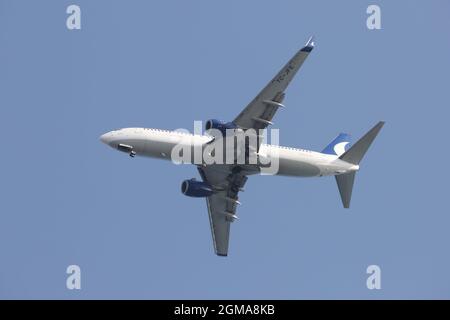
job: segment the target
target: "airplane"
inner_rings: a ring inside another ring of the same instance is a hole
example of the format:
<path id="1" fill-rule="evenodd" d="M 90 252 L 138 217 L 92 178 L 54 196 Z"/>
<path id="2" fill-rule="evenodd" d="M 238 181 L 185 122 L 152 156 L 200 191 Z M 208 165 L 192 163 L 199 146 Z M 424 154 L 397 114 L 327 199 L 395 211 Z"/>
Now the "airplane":
<path id="1" fill-rule="evenodd" d="M 384 124 L 384 121 L 380 121 L 352 146 L 350 142 L 350 136 L 344 132 L 340 134 L 320 152 L 262 143 L 261 135 L 256 133 L 256 146 L 251 147 L 250 143 L 245 142 L 243 151 L 237 152 L 238 145 L 232 148 L 235 153 L 230 163 L 206 163 L 203 159 L 197 163 L 191 154 L 186 162 L 197 165 L 201 180 L 191 179 L 182 182 L 181 190 L 184 195 L 192 197 L 202 197 L 206 199 L 214 250 L 218 256 L 228 256 L 230 224 L 237 219 L 236 210 L 240 203 L 238 196 L 250 175 L 260 174 L 265 166 L 263 162 L 249 163 L 249 154 L 256 155 L 257 159 L 269 158 L 275 154 L 278 161 L 277 170 L 274 174 L 285 176 L 310 177 L 335 176 L 342 203 L 345 208 L 349 208 L 355 176 L 361 160 Z M 133 158 L 137 155 L 174 161 L 173 149 L 182 144 L 189 151 L 199 148 L 203 150 L 226 139 L 232 139 L 239 133 L 250 131 L 260 132 L 272 124 L 272 120 L 277 110 L 284 108 L 283 101 L 287 87 L 315 46 L 312 36 L 306 43 L 288 62 L 262 90 L 242 111 L 232 122 L 225 122 L 213 119 L 207 121 L 205 125 L 206 134 L 192 134 L 178 131 L 143 128 L 127 128 L 111 131 L 100 136 L 100 140 L 114 149 L 127 153 Z M 237 162 L 235 156 L 244 155 L 244 162 Z M 220 134 L 208 134 L 212 130 L 216 130 Z"/>

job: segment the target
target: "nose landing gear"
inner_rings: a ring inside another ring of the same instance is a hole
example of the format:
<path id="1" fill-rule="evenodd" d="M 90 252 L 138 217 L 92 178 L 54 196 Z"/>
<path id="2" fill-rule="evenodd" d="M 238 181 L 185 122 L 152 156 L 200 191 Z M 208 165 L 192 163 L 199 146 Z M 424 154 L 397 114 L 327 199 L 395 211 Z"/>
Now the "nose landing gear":
<path id="1" fill-rule="evenodd" d="M 119 144 L 117 148 L 119 149 L 117 150 L 128 153 L 131 158 L 132 156 L 132 158 L 136 156 L 136 152 L 134 151 L 132 146 L 123 144 Z"/>

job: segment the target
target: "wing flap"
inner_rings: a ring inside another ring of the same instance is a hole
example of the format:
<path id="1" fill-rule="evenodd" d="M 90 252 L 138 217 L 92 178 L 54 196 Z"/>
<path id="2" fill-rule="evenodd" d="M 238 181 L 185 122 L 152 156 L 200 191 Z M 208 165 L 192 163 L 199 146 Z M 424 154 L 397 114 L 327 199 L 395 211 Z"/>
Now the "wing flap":
<path id="1" fill-rule="evenodd" d="M 221 211 L 225 211 L 225 201 L 217 195 L 212 195 L 206 199 L 207 203 L 209 217 L 214 249 L 216 254 L 220 256 L 227 256 L 228 252 L 229 243 L 230 225 L 231 221 L 227 220 L 225 215 L 220 213 Z"/>
<path id="2" fill-rule="evenodd" d="M 231 167 L 217 166 L 198 167 L 198 169 L 203 180 L 213 186 L 217 191 L 206 199 L 210 224 L 215 253 L 220 256 L 227 256 L 229 244 L 230 225 L 236 218 L 236 208 L 239 203 L 238 198 L 238 193 L 247 181 L 247 177 L 238 173 L 233 173 Z"/>

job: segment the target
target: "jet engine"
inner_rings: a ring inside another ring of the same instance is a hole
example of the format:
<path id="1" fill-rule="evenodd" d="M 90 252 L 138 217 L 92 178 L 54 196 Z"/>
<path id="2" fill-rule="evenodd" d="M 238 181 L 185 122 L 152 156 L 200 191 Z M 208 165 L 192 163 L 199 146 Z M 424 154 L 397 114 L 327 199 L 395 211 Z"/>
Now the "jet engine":
<path id="1" fill-rule="evenodd" d="M 223 122 L 219 120 L 215 119 L 209 119 L 211 120 L 207 120 L 205 124 L 205 130 L 215 129 L 219 130 L 222 134 L 224 137 L 226 134 L 226 130 L 229 129 L 235 129 L 238 127 L 232 122 Z"/>
<path id="2" fill-rule="evenodd" d="M 200 181 L 198 181 L 194 178 L 192 179 L 183 181 L 181 186 L 181 190 L 184 195 L 192 197 L 207 197 L 213 194 L 214 192 L 211 186 L 208 184 L 204 182 Z"/>

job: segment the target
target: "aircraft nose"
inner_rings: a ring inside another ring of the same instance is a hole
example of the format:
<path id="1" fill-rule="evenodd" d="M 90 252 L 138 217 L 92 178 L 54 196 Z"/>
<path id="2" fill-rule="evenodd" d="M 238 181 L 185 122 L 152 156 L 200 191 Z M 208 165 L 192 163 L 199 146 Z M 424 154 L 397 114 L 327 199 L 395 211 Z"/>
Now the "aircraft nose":
<path id="1" fill-rule="evenodd" d="M 107 133 L 106 133 L 100 136 L 100 141 L 108 145 L 111 141 L 111 133 L 109 132 Z"/>

